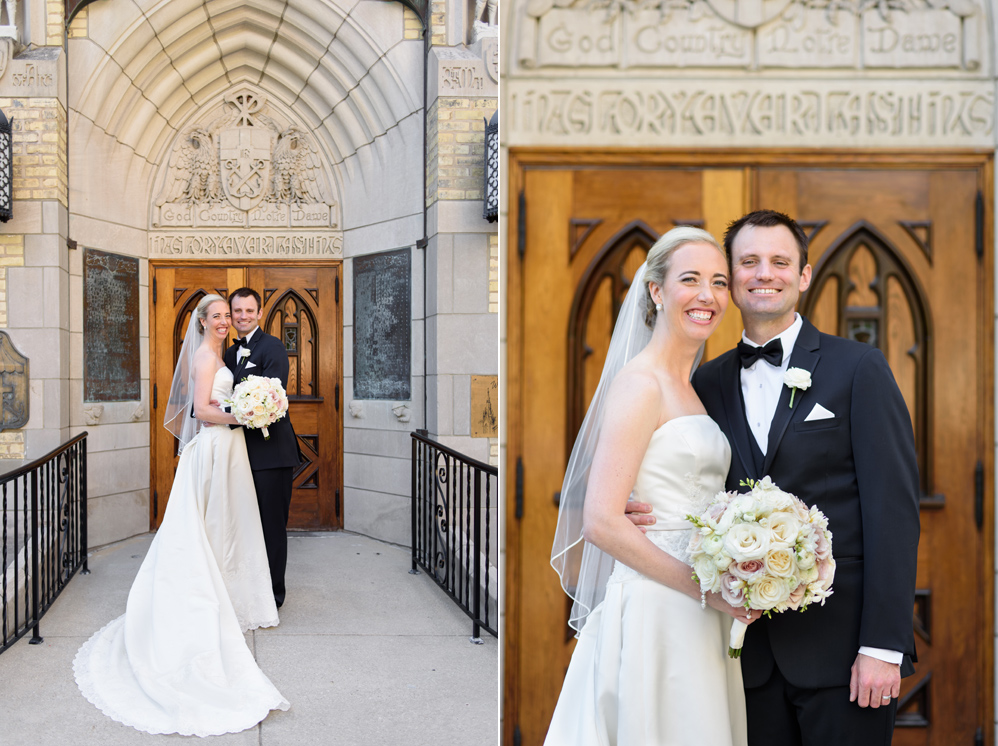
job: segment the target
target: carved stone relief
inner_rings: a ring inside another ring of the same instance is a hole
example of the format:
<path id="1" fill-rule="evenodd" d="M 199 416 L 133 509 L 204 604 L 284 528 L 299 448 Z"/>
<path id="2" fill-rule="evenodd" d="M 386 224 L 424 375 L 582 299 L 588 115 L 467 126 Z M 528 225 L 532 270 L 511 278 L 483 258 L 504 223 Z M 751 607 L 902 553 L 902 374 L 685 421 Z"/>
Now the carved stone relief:
<path id="1" fill-rule="evenodd" d="M 516 56 L 521 67 L 535 69 L 563 67 L 740 68 L 751 70 L 771 68 L 835 68 L 888 69 L 927 68 L 976 71 L 981 67 L 981 47 L 985 16 L 979 0 L 882 0 L 673 0 L 654 0 L 646 4 L 621 0 L 526 0 L 520 23 Z"/>
<path id="2" fill-rule="evenodd" d="M 29 419 L 29 360 L 17 350 L 7 333 L 0 331 L 0 431 L 20 428 L 26 425 Z"/>
<path id="3" fill-rule="evenodd" d="M 268 106 L 265 96 L 244 88 L 226 97 L 221 107 L 185 130 L 173 148 L 162 186 L 153 206 L 152 227 L 192 228 L 228 226 L 245 228 L 338 227 L 336 208 L 317 147 L 311 136 L 295 124 L 284 120 Z"/>
<path id="4" fill-rule="evenodd" d="M 300 257 L 342 257 L 342 231 L 328 166 L 311 134 L 270 105 L 264 94 L 246 87 L 230 92 L 220 105 L 208 109 L 181 133 L 173 147 L 152 207 L 149 256 L 195 257 L 248 256 L 281 258 Z"/>

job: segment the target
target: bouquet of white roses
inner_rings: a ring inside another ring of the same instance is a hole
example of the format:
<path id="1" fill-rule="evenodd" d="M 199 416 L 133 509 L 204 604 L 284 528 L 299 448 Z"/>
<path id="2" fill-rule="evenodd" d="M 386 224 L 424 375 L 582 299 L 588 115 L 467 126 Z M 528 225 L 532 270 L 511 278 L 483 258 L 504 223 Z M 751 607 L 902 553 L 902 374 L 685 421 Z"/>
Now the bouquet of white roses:
<path id="1" fill-rule="evenodd" d="M 827 518 L 815 507 L 808 508 L 798 497 L 780 490 L 767 475 L 761 481 L 742 482 L 752 490 L 747 493 L 719 492 L 701 516 L 685 516 L 696 526 L 689 541 L 695 579 L 703 592 L 719 592 L 729 605 L 764 611 L 767 616 L 790 609 L 802 611 L 813 602 L 822 603 L 830 595 L 835 569 Z M 729 642 L 729 656 L 736 658 L 740 656 L 747 625 L 736 620 L 732 627 Z"/>
<path id="2" fill-rule="evenodd" d="M 231 407 L 231 412 L 239 424 L 249 428 L 262 429 L 264 438 L 269 440 L 268 426 L 285 416 L 289 407 L 286 393 L 279 378 L 269 378 L 251 375 L 235 387 L 230 398 L 225 400 Z"/>

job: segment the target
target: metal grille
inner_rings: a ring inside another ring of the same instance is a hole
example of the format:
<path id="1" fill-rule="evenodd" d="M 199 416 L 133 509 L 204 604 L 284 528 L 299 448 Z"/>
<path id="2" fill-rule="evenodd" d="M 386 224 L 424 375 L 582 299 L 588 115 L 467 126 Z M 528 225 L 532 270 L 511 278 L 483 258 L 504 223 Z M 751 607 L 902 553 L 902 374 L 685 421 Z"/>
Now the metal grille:
<path id="1" fill-rule="evenodd" d="M 489 222 L 496 222 L 498 218 L 499 188 L 499 132 L 498 111 L 486 122 L 485 133 L 484 204 L 483 217 Z"/>
<path id="2" fill-rule="evenodd" d="M 41 618 L 80 567 L 87 575 L 87 516 L 86 512 L 87 468 L 86 431 L 45 456 L 0 478 L 0 502 L 3 519 L 0 525 L 0 569 L 3 573 L 0 583 L 0 652 L 4 651 L 28 632 L 32 631 L 31 644 L 42 643 L 38 624 Z"/>
<path id="3" fill-rule="evenodd" d="M 497 637 L 498 565 L 495 556 L 497 542 L 493 532 L 497 527 L 492 515 L 498 490 L 498 468 L 471 459 L 426 437 L 424 430 L 412 434 L 412 572 L 418 573 L 417 565 L 425 570 L 473 621 L 473 642 L 480 643 L 481 628 Z"/>
<path id="4" fill-rule="evenodd" d="M 0 110 L 0 222 L 6 222 L 13 218 L 12 205 L 13 201 L 12 190 L 13 177 L 12 172 L 12 120 L 8 120 L 6 116 Z"/>

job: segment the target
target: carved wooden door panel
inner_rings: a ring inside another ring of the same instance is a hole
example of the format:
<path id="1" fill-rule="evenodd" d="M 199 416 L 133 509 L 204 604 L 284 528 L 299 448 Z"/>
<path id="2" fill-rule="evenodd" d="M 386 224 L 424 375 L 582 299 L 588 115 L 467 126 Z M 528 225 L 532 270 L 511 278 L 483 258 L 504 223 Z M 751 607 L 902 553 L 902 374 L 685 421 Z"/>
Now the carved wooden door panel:
<path id="1" fill-rule="evenodd" d="M 881 348 L 888 360 L 910 411 L 915 433 L 922 492 L 915 623 L 918 659 L 915 675 L 903 680 L 894 740 L 896 745 L 973 743 L 978 727 L 987 735 L 992 718 L 991 610 L 989 588 L 994 582 L 984 503 L 975 504 L 975 488 L 993 496 L 993 488 L 983 485 L 988 460 L 986 442 L 992 431 L 987 335 L 991 335 L 990 310 L 993 306 L 985 258 L 976 254 L 992 239 L 976 231 L 975 213 L 983 208 L 990 170 L 974 163 L 938 168 L 866 168 L 760 169 L 756 203 L 784 211 L 811 225 L 810 261 L 815 270 L 812 285 L 800 307 L 822 331 L 856 339 Z"/>
<path id="2" fill-rule="evenodd" d="M 542 743 L 574 645 L 573 631 L 566 625 L 570 604 L 548 562 L 558 513 L 557 498 L 573 440 L 599 379 L 616 314 L 633 274 L 658 236 L 678 224 L 701 225 L 716 233 L 743 211 L 744 174 L 739 168 L 707 171 L 660 168 L 524 168 L 513 162 L 510 187 L 523 190 L 526 207 L 524 253 L 521 261 L 512 245 L 507 299 L 509 312 L 508 427 L 509 450 L 507 484 L 515 487 L 509 494 L 507 532 L 505 743 L 511 744 L 516 731 L 523 744 Z M 739 331 L 737 312 L 711 344 L 729 346 L 731 330 Z M 516 497 L 516 485 L 522 485 L 522 501 Z"/>
<path id="3" fill-rule="evenodd" d="M 150 527 L 158 528 L 166 508 L 178 459 L 175 438 L 162 426 L 163 406 L 168 394 L 176 360 L 191 313 L 205 294 L 214 293 L 224 296 L 241 285 L 255 288 L 264 299 L 264 313 L 260 326 L 283 341 L 289 352 L 290 368 L 288 387 L 289 411 L 305 461 L 295 473 L 289 529 L 332 529 L 342 527 L 342 423 L 339 400 L 342 383 L 342 325 L 339 298 L 339 264 L 301 262 L 293 267 L 262 265 L 207 265 L 200 263 L 151 263 L 150 367 L 153 405 L 151 428 L 151 476 Z"/>
<path id="4" fill-rule="evenodd" d="M 878 345 L 885 353 L 910 408 L 916 432 L 923 490 L 917 607 L 914 621 L 919 658 L 916 675 L 904 680 L 895 744 L 971 742 L 979 726 L 990 740 L 992 713 L 992 549 L 990 500 L 975 507 L 975 479 L 982 495 L 993 494 L 992 457 L 987 447 L 993 432 L 990 365 L 991 251 L 976 255 L 977 190 L 989 205 L 990 163 L 981 157 L 939 156 L 924 163 L 873 167 L 869 158 L 813 155 L 600 154 L 555 156 L 513 152 L 510 161 L 510 235 L 508 284 L 508 492 L 504 743 L 541 744 L 574 646 L 567 622 L 568 602 L 548 561 L 557 517 L 556 496 L 574 437 L 599 377 L 616 313 L 630 278 L 656 236 L 679 223 L 701 224 L 720 238 L 727 223 L 752 207 L 774 207 L 796 217 L 813 237 L 810 260 L 816 271 L 811 291 L 802 300 L 802 310 L 823 330 Z M 742 328 L 734 305 L 707 346 L 708 359 L 733 346 Z M 990 246 L 990 217 L 982 213 L 980 245 Z"/>
<path id="5" fill-rule="evenodd" d="M 342 408 L 341 401 L 342 373 L 342 325 L 340 308 L 339 267 L 249 267 L 248 286 L 259 290 L 264 301 L 261 328 L 282 341 L 288 351 L 290 366 L 287 391 L 290 401 L 289 414 L 292 418 L 304 461 L 295 474 L 289 527 L 303 529 L 342 528 Z"/>

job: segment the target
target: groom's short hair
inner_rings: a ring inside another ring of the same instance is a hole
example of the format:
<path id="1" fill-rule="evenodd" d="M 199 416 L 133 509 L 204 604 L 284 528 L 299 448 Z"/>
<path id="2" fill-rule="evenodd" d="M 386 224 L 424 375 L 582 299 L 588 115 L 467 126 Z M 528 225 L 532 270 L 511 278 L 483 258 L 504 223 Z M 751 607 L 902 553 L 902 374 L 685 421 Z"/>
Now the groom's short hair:
<path id="1" fill-rule="evenodd" d="M 801 273 L 807 264 L 808 256 L 808 238 L 800 225 L 786 214 L 771 209 L 760 209 L 747 214 L 729 224 L 724 237 L 724 245 L 728 259 L 729 273 L 733 270 L 733 255 L 732 250 L 734 241 L 739 231 L 746 225 L 761 227 L 773 227 L 779 225 L 786 227 L 792 234 L 798 246 L 800 257 L 800 268 Z"/>
<path id="2" fill-rule="evenodd" d="M 229 296 L 228 299 L 230 306 L 234 298 L 239 297 L 252 297 L 256 300 L 258 312 L 262 307 L 261 296 L 254 290 L 248 287 L 241 287 L 232 292 Z"/>

